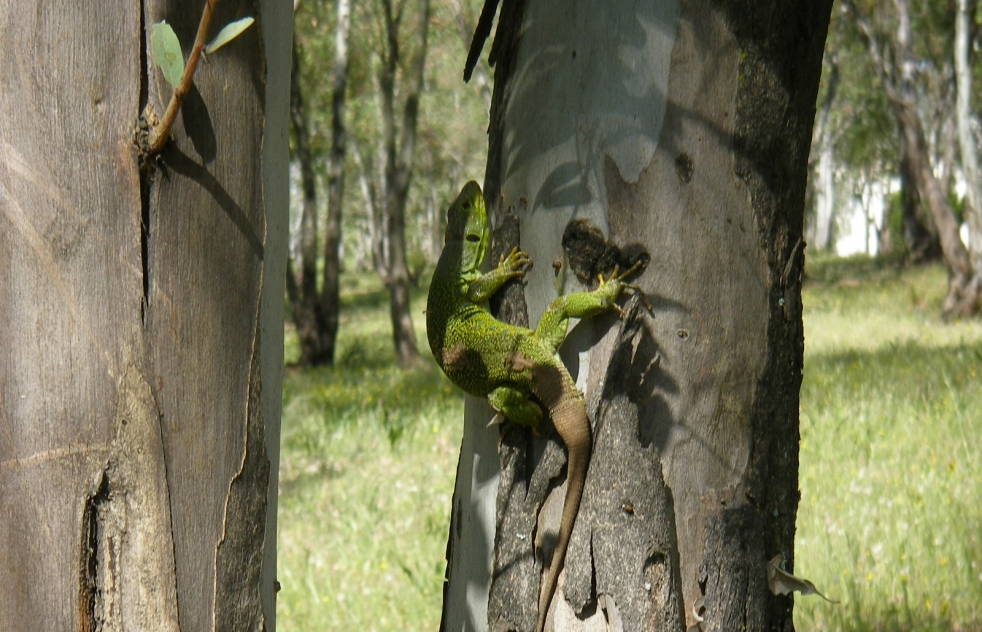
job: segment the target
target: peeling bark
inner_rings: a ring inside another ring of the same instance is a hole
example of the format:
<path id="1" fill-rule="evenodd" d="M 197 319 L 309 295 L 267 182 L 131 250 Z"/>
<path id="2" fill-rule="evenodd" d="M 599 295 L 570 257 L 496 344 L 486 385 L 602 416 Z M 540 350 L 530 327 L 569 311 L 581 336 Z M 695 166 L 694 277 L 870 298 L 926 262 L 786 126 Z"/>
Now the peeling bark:
<path id="1" fill-rule="evenodd" d="M 495 43 L 498 53 L 485 193 L 494 226 L 508 226 L 514 213 L 520 230 L 495 235 L 492 254 L 510 249 L 516 238 L 537 264 L 526 277 L 524 297 L 532 325 L 554 295 L 583 288 L 577 271 L 586 269 L 575 241 L 562 245 L 563 232 L 585 221 L 619 250 L 649 253 L 651 262 L 637 281 L 652 303 L 651 315 L 637 298 L 624 302 L 626 317 L 606 316 L 575 326 L 559 352 L 584 394 L 596 441 L 583 499 L 547 630 L 791 630 L 791 598 L 769 593 L 766 562 L 779 553 L 792 560 L 797 491 L 798 396 L 803 352 L 800 289 L 803 260 L 803 208 L 808 157 L 823 48 L 832 3 L 716 2 L 618 6 L 529 0 L 503 7 Z M 452 519 L 443 630 L 532 630 L 543 555 L 557 520 L 554 498 L 562 498 L 564 451 L 553 435 L 537 438 L 513 429 L 502 439 L 495 536 L 490 542 L 486 530 L 464 529 L 488 509 L 465 491 L 495 479 L 473 477 L 490 450 L 482 407 L 469 406 Z M 459 564 L 493 548 L 487 602 L 482 602 L 480 569 Z M 506 293 L 499 314 L 511 320 L 524 310 L 506 294 L 523 291 L 521 285 Z"/>

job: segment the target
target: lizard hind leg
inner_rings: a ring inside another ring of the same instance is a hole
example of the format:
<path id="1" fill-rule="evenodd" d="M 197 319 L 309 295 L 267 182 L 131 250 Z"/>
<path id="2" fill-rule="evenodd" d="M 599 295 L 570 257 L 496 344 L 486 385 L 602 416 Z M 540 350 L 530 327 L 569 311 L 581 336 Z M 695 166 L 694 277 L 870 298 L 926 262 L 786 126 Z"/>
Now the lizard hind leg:
<path id="1" fill-rule="evenodd" d="M 488 395 L 488 400 L 492 408 L 501 414 L 511 422 L 530 427 L 534 432 L 538 432 L 543 416 L 542 408 L 529 399 L 530 393 L 525 389 L 516 385 L 503 385 L 495 388 Z"/>

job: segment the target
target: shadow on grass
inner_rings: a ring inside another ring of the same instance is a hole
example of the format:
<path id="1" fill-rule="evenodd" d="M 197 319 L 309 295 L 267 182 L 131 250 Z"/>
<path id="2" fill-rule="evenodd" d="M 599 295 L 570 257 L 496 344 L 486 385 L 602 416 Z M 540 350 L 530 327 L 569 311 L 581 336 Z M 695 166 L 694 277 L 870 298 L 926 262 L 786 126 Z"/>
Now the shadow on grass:
<path id="1" fill-rule="evenodd" d="M 949 616 L 940 615 L 925 611 L 908 604 L 885 604 L 883 608 L 872 612 L 863 608 L 865 602 L 853 602 L 856 607 L 846 607 L 840 612 L 829 617 L 825 624 L 812 628 L 802 625 L 800 629 L 833 630 L 844 632 L 904 632 L 908 631 L 933 632 L 982 631 L 982 620 L 974 621 L 955 621 Z"/>
<path id="2" fill-rule="evenodd" d="M 931 392 L 944 391 L 955 389 L 977 390 L 982 379 L 982 342 L 968 342 L 947 346 L 927 346 L 911 340 L 891 342 L 876 350 L 849 349 L 811 355 L 805 359 L 803 389 L 814 389 L 820 400 L 827 398 L 841 398 L 844 391 L 864 390 L 873 394 L 888 392 L 905 397 L 922 397 Z"/>
<path id="3" fill-rule="evenodd" d="M 894 255 L 889 255 L 881 257 L 872 257 L 865 255 L 856 255 L 848 257 L 838 257 L 821 253 L 819 254 L 809 254 L 806 260 L 805 278 L 806 282 L 814 282 L 826 284 L 847 283 L 864 283 L 881 281 L 885 278 L 893 279 L 901 276 L 906 267 L 902 256 Z"/>
<path id="4" fill-rule="evenodd" d="M 342 314 L 361 311 L 370 312 L 386 312 L 389 299 L 389 290 L 375 273 L 360 272 L 362 273 L 347 273 L 342 275 L 341 280 L 340 302 Z M 429 268 L 420 272 L 415 284 L 411 284 L 410 292 L 415 300 L 425 295 L 432 272 Z"/>

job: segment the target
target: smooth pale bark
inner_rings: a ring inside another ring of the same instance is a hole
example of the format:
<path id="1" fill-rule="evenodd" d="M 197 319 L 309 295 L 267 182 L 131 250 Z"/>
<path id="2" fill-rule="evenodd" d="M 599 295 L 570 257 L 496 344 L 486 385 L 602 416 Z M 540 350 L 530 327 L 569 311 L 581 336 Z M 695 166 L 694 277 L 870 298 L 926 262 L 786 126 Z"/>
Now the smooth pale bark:
<path id="1" fill-rule="evenodd" d="M 982 282 L 982 176 L 980 176 L 975 137 L 972 130 L 973 117 L 971 107 L 972 79 L 972 71 L 969 58 L 971 50 L 970 25 L 978 3 L 968 0 L 958 0 L 956 17 L 955 58 L 956 96 L 956 117 L 962 170 L 967 186 L 965 217 L 969 229 L 968 252 L 976 283 Z"/>
<path id="2" fill-rule="evenodd" d="M 815 216 L 811 239 L 808 240 L 809 245 L 813 245 L 816 250 L 828 250 L 832 245 L 832 229 L 834 218 L 835 199 L 834 156 L 832 144 L 827 136 L 828 130 L 823 128 L 822 133 L 818 135 L 819 141 L 819 156 L 816 172 L 817 176 L 815 186 Z"/>
<path id="3" fill-rule="evenodd" d="M 814 137 L 818 145 L 818 161 L 815 186 L 815 215 L 808 241 L 808 245 L 818 250 L 827 250 L 832 247 L 832 229 L 835 216 L 835 166 L 833 133 L 829 118 L 838 83 L 838 68 L 834 60 L 831 60 L 828 74 L 828 85 L 817 114 Z"/>
<path id="4" fill-rule="evenodd" d="M 639 281 L 655 311 L 648 315 L 639 300 L 627 301 L 623 320 L 613 313 L 576 326 L 560 352 L 584 393 L 594 432 L 594 453 L 564 572 L 546 629 L 683 630 L 705 616 L 705 630 L 789 629 L 792 599 L 769 593 L 766 561 L 782 553 L 792 569 L 797 488 L 798 394 L 802 362 L 800 279 L 803 262 L 803 206 L 808 155 L 830 3 L 753 2 L 618 3 L 530 1 L 502 18 L 485 191 L 497 231 L 491 258 L 519 243 L 535 261 L 523 294 L 533 326 L 552 297 L 578 289 L 602 269 L 582 263 L 597 258 L 579 244 L 564 250 L 560 240 L 571 220 L 586 220 L 625 254 L 647 252 L 652 259 Z M 564 490 L 549 483 L 561 479 L 564 454 L 558 443 L 513 430 L 503 438 L 497 477 L 488 465 L 496 452 L 486 406 L 469 399 L 451 526 L 442 630 L 534 629 L 541 562 L 534 550 L 554 532 Z M 507 290 L 499 317 L 512 322 L 525 311 L 518 285 Z M 489 487 L 498 486 L 494 524 L 489 523 Z"/>
<path id="5" fill-rule="evenodd" d="M 274 627 L 276 475 L 282 354 L 282 285 L 286 227 L 286 135 L 290 23 L 289 5 L 220 3 L 213 18 L 219 25 L 258 8 L 257 25 L 198 67 L 193 88 L 172 131 L 174 140 L 141 178 L 133 137 L 145 102 L 159 117 L 171 91 L 144 51 L 150 25 L 165 18 L 185 43 L 194 39 L 202 4 L 102 3 L 52 7 L 46 3 L 5 2 L 0 7 L 0 47 L 9 63 L 0 70 L 0 439 L 0 559 L 6 579 L 0 602 L 5 627 L 14 630 L 260 630 Z"/>

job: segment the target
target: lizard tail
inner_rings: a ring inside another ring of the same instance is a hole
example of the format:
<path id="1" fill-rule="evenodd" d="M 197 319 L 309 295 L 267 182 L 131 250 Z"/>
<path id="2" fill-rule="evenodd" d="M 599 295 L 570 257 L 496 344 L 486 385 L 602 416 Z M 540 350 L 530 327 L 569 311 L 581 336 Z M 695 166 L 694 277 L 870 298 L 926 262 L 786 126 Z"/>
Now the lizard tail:
<path id="1" fill-rule="evenodd" d="M 542 367 L 532 371 L 537 374 L 535 393 L 548 408 L 550 416 L 556 429 L 567 449 L 567 486 L 557 543 L 543 582 L 540 587 L 536 632 L 543 632 L 549 608 L 556 590 L 559 575 L 564 563 L 571 535 L 583 494 L 592 445 L 590 424 L 582 400 L 565 368 Z"/>

